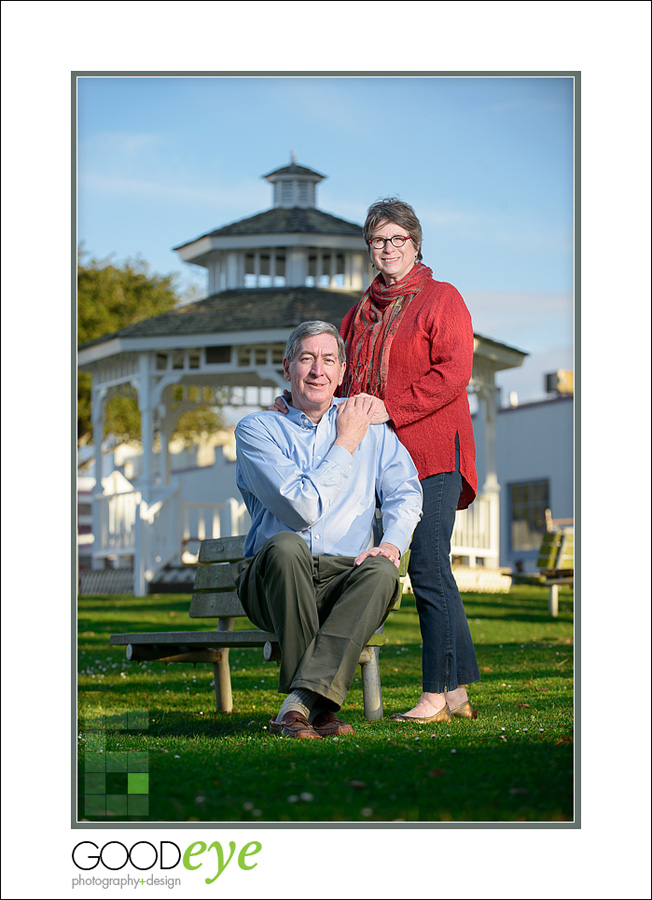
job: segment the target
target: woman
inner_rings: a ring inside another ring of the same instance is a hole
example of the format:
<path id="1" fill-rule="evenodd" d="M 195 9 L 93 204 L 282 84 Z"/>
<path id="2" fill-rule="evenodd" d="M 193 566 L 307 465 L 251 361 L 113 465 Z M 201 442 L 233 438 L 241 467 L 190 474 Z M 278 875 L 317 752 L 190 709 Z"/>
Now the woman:
<path id="1" fill-rule="evenodd" d="M 414 459 L 423 489 L 423 516 L 413 535 L 409 571 L 422 633 L 423 692 L 414 709 L 390 717 L 395 723 L 450 721 L 451 716 L 474 719 L 477 715 L 468 698 L 466 685 L 481 679 L 462 601 L 450 567 L 450 542 L 457 508 L 466 508 L 475 498 L 477 486 L 474 439 L 466 389 L 472 373 L 473 333 L 470 315 L 459 292 L 450 284 L 434 281 L 431 270 L 421 262 L 422 229 L 412 207 L 396 199 L 386 199 L 370 206 L 363 231 L 372 263 L 378 274 L 357 305 L 345 316 L 340 330 L 347 347 L 347 367 L 340 393 L 344 396 L 365 393 L 377 398 L 375 422 L 389 422 Z"/>

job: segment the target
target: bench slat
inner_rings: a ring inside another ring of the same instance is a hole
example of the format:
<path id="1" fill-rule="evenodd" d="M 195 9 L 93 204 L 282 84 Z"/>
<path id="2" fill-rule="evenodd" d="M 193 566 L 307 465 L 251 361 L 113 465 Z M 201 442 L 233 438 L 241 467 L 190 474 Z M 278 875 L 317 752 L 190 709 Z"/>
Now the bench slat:
<path id="1" fill-rule="evenodd" d="M 263 631 L 215 631 L 198 632 L 140 633 L 113 635 L 110 641 L 111 645 L 150 645 L 188 647 L 230 647 L 234 646 L 249 647 L 262 647 L 268 641 L 273 642 L 277 640 L 275 634 Z"/>
<path id="2" fill-rule="evenodd" d="M 199 564 L 219 562 L 232 562 L 237 561 L 243 558 L 245 535 L 231 537 L 208 539 L 203 540 L 200 547 L 199 558 Z"/>
<path id="3" fill-rule="evenodd" d="M 230 590 L 234 590 L 233 568 L 233 564 L 229 563 L 213 563 L 213 564 L 198 566 L 194 584 L 194 591 L 211 590 L 209 591 Z"/>
<path id="4" fill-rule="evenodd" d="M 226 616 L 245 616 L 246 614 L 237 593 L 233 592 L 222 592 L 193 594 L 188 615 L 192 618 L 212 618 Z"/>
<path id="5" fill-rule="evenodd" d="M 545 533 L 539 552 L 539 557 L 537 563 L 537 568 L 554 568 L 561 543 L 561 533 Z"/>

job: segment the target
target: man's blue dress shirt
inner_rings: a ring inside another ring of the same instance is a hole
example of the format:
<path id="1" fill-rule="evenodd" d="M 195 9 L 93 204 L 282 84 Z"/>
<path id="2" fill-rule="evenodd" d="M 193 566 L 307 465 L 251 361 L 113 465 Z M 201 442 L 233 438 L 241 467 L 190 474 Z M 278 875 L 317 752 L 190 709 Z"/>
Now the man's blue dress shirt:
<path id="1" fill-rule="evenodd" d="M 340 446 L 333 446 L 337 436 L 337 406 L 342 400 L 336 399 L 317 425 L 300 410 L 291 407 L 287 415 L 273 412 L 254 413 L 242 419 L 235 430 L 237 453 L 237 483 L 251 518 L 251 526 L 245 544 L 245 558 L 253 557 L 272 536 L 281 531 L 296 531 L 306 542 L 312 555 L 355 556 L 374 545 L 373 530 L 377 494 L 382 515 L 383 540 L 394 545 L 403 553 L 408 548 L 412 533 L 421 516 L 422 492 L 416 469 L 407 451 L 387 425 L 371 425 L 353 455 Z"/>

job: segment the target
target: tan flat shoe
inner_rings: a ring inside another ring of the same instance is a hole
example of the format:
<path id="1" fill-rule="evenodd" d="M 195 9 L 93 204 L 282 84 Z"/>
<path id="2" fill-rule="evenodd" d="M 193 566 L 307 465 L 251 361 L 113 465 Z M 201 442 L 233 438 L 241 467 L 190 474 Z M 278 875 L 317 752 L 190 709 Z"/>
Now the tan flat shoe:
<path id="1" fill-rule="evenodd" d="M 417 717 L 396 713 L 391 716 L 388 721 L 396 723 L 432 724 L 442 722 L 447 723 L 451 721 L 451 712 L 446 704 L 445 706 L 434 715 L 430 717 Z"/>
<path id="2" fill-rule="evenodd" d="M 467 700 L 461 705 L 450 710 L 451 716 L 469 719 L 476 719 L 478 714 L 478 710 L 472 706 L 472 704 Z"/>

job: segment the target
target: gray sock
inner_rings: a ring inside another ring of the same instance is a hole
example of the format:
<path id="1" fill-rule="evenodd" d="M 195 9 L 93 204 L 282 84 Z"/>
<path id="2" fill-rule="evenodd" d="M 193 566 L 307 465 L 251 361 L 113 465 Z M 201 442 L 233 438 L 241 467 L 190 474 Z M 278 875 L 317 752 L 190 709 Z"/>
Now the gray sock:
<path id="1" fill-rule="evenodd" d="M 320 695 L 312 708 L 310 713 L 308 717 L 311 724 L 313 723 L 315 718 L 323 712 L 328 711 L 329 707 L 323 702 L 323 698 Z"/>
<path id="2" fill-rule="evenodd" d="M 286 713 L 291 711 L 300 713 L 308 718 L 310 711 L 320 697 L 320 695 L 308 689 L 295 689 L 287 696 L 278 713 L 275 721 L 280 722 L 282 718 Z"/>

